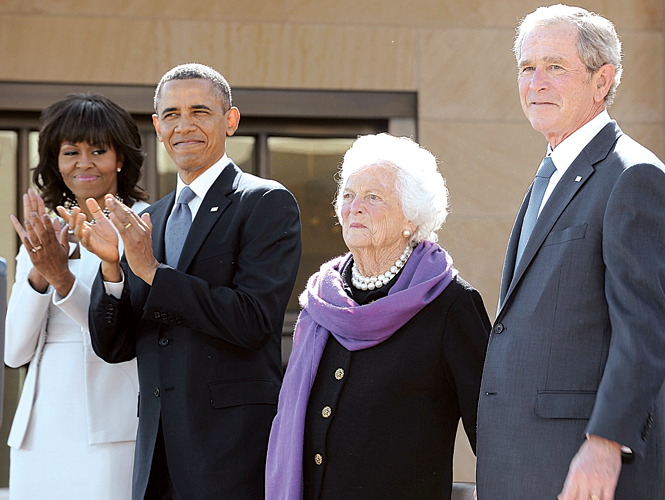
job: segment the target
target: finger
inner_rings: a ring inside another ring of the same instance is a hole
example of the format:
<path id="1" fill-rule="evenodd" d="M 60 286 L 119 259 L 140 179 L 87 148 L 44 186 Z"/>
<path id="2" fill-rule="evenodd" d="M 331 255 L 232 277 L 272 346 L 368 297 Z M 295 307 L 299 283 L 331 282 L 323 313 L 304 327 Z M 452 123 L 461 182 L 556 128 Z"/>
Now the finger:
<path id="1" fill-rule="evenodd" d="M 40 242 L 36 232 L 32 224 L 32 218 L 29 214 L 24 221 L 24 226 L 28 237 L 32 246 L 36 246 L 40 245 Z"/>
<path id="2" fill-rule="evenodd" d="M 71 216 L 70 212 L 69 212 L 62 206 L 57 206 L 56 209 L 57 213 L 65 220 L 65 222 L 69 224 Z"/>
<path id="3" fill-rule="evenodd" d="M 28 191 L 28 195 L 30 199 L 31 203 L 32 210 L 36 212 L 41 216 L 46 213 L 45 206 L 42 198 L 31 188 Z"/>
<path id="4" fill-rule="evenodd" d="M 47 245 L 50 241 L 50 234 L 46 226 L 43 218 L 39 216 L 36 212 L 32 212 L 30 215 L 31 224 L 34 231 L 40 244 Z M 30 238 L 34 242 L 37 240 Z"/>
<path id="5" fill-rule="evenodd" d="M 22 196 L 23 202 L 23 215 L 26 219 L 30 213 L 34 211 L 32 208 L 30 197 L 28 192 Z"/>
<path id="6" fill-rule="evenodd" d="M 55 233 L 59 235 L 63 227 L 61 224 L 59 219 L 57 218 L 55 218 L 52 222 L 53 227 L 55 231 Z"/>
<path id="7" fill-rule="evenodd" d="M 58 234 L 58 239 L 60 244 L 64 247 L 68 248 L 69 246 L 68 226 L 63 226 L 65 227 L 60 228 Z"/>
<path id="8" fill-rule="evenodd" d="M 24 228 L 21 224 L 19 220 L 13 215 L 10 215 L 10 219 L 15 230 L 21 241 L 23 241 L 23 239 L 27 237 L 27 234 Z"/>
<path id="9" fill-rule="evenodd" d="M 152 229 L 153 227 L 151 222 L 151 218 L 149 213 L 144 213 L 140 218 L 146 225 L 148 230 L 150 234 L 152 233 Z"/>
<path id="10" fill-rule="evenodd" d="M 83 235 L 91 225 L 87 221 L 86 215 L 81 212 L 77 214 L 76 219 L 73 220 L 74 224 L 73 231 L 75 236 L 81 241 Z"/>
<path id="11" fill-rule="evenodd" d="M 92 216 L 95 220 L 100 221 L 104 216 L 103 211 L 97 202 L 94 198 L 89 198 L 85 201 Z"/>

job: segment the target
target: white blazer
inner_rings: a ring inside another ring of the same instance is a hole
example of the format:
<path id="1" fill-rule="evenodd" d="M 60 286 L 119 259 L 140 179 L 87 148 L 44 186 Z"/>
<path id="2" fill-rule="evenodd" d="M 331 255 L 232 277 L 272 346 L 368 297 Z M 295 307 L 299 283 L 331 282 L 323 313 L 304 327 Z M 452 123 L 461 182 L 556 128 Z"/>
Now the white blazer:
<path id="1" fill-rule="evenodd" d="M 21 448 L 30 419 L 36 392 L 40 362 L 48 334 L 50 317 L 58 318 L 58 324 L 80 331 L 83 344 L 85 397 L 88 438 L 89 445 L 95 444 L 135 440 L 138 422 L 137 413 L 138 381 L 136 360 L 117 364 L 109 364 L 100 359 L 93 351 L 88 327 L 88 310 L 90 299 L 90 288 L 100 266 L 100 259 L 82 247 L 79 268 L 72 289 L 66 297 L 62 297 L 50 286 L 43 295 L 32 288 L 27 278 L 32 266 L 26 248 L 22 246 L 17 256 L 16 278 L 8 305 L 5 328 L 5 363 L 11 367 L 19 367 L 29 362 L 28 371 L 8 439 L 8 445 L 14 448 Z M 137 213 L 148 207 L 147 203 L 139 201 L 131 207 Z M 119 239 L 119 251 L 123 252 L 122 240 Z M 76 246 L 70 243 L 70 254 Z"/>

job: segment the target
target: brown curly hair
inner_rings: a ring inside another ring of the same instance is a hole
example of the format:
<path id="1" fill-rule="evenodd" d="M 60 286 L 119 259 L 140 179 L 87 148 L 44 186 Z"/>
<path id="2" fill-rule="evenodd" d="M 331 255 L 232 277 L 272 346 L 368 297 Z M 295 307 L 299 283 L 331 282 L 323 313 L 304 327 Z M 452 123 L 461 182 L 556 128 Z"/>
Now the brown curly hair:
<path id="1" fill-rule="evenodd" d="M 33 182 L 40 191 L 45 204 L 51 211 L 74 195 L 64 182 L 58 167 L 58 156 L 62 144 L 66 142 L 75 144 L 81 142 L 102 145 L 113 148 L 118 158 L 122 158 L 123 166 L 117 177 L 118 194 L 129 206 L 138 200 L 148 200 L 148 193 L 137 185 L 145 156 L 138 128 L 129 113 L 103 95 L 92 93 L 71 94 L 46 108 L 41 114 L 38 147 L 40 160 L 33 172 Z"/>

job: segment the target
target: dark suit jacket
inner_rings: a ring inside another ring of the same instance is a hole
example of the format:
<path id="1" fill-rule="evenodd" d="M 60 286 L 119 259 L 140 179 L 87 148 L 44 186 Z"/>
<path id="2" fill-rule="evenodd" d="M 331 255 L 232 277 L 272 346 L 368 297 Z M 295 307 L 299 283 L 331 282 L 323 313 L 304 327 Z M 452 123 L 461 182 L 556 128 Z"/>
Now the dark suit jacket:
<path id="1" fill-rule="evenodd" d="M 615 499 L 663 498 L 665 487 L 665 416 L 656 401 L 665 376 L 665 167 L 653 154 L 625 135 L 613 121 L 602 129 L 565 172 L 542 211 L 513 278 L 514 263 L 519 235 L 530 192 L 525 197 L 511 236 L 504 268 L 499 312 L 490 337 L 479 403 L 477 455 L 478 498 L 484 500 L 554 499 L 561 490 L 571 461 L 589 432 L 631 447 L 637 457 L 634 463 L 623 466 Z"/>
<path id="2" fill-rule="evenodd" d="M 112 364 L 137 357 L 140 383 L 139 424 L 134 472 L 133 499 L 143 499 L 161 414 L 167 460 L 174 487 L 184 499 L 261 499 L 264 494 L 264 467 L 269 432 L 282 379 L 281 336 L 284 312 L 295 281 L 301 250 L 299 211 L 294 197 L 278 183 L 245 174 L 232 163 L 225 168 L 206 195 L 193 222 L 176 269 L 160 264 L 151 287 L 134 275 L 124 261 L 122 265 L 126 282 L 120 300 L 106 294 L 100 273 L 93 286 L 90 313 L 91 338 L 95 353 Z M 173 192 L 147 209 L 153 224 L 153 248 L 157 261 L 164 262 L 164 232 L 174 201 Z"/>

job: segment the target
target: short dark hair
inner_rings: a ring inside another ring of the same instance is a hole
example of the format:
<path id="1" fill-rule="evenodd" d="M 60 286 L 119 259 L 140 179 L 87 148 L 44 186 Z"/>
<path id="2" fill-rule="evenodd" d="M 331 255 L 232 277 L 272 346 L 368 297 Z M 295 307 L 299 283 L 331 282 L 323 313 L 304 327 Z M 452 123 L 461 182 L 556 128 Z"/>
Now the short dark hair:
<path id="1" fill-rule="evenodd" d="M 38 146 L 39 152 L 39 162 L 33 173 L 33 182 L 41 192 L 46 206 L 51 210 L 64 203 L 65 199 L 73 194 L 64 182 L 58 167 L 58 158 L 61 145 L 66 142 L 75 144 L 81 142 L 103 145 L 113 148 L 116 154 L 123 162 L 122 170 L 118 174 L 118 193 L 129 206 L 138 200 L 148 200 L 148 194 L 136 184 L 141 176 L 141 170 L 145 156 L 138 127 L 128 112 L 103 95 L 92 93 L 75 93 L 47 107 L 41 114 Z"/>
<path id="2" fill-rule="evenodd" d="M 200 79 L 207 80 L 211 83 L 215 94 L 222 104 L 224 112 L 228 111 L 232 106 L 232 98 L 231 89 L 227 81 L 222 75 L 212 68 L 203 64 L 193 63 L 188 63 L 177 66 L 168 71 L 161 79 L 156 88 L 153 101 L 155 112 L 157 112 L 157 106 L 160 97 L 162 86 L 169 81 L 178 80 Z"/>

